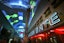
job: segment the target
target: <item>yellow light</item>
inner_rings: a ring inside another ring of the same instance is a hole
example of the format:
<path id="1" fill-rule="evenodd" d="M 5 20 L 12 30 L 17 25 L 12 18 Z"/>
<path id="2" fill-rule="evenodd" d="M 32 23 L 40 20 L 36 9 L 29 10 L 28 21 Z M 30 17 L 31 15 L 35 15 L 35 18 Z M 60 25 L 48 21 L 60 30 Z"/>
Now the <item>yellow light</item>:
<path id="1" fill-rule="evenodd" d="M 40 36 L 38 39 L 42 40 L 42 38 Z"/>

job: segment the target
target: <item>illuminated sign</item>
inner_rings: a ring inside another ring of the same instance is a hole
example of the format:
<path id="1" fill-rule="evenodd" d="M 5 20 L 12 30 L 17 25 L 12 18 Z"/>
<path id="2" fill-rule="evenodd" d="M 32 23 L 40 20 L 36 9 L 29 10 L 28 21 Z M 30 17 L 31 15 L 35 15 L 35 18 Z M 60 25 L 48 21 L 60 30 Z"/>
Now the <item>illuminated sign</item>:
<path id="1" fill-rule="evenodd" d="M 53 25 L 59 22 L 60 22 L 60 20 L 57 14 L 57 12 L 54 12 L 50 18 L 51 25 Z"/>
<path id="2" fill-rule="evenodd" d="M 57 14 L 57 12 L 55 12 L 50 16 L 51 17 L 47 19 L 42 23 L 44 24 L 48 24 L 53 25 L 59 22 L 60 22 L 60 20 Z"/>
<path id="3" fill-rule="evenodd" d="M 51 26 L 49 25 L 54 25 L 59 22 L 60 22 L 59 16 L 57 14 L 59 13 L 55 12 L 49 17 L 49 18 L 42 22 L 42 24 L 45 26 L 39 26 L 39 29 L 45 28 L 47 28 Z M 40 31 L 41 30 L 39 30 L 39 31 Z"/>

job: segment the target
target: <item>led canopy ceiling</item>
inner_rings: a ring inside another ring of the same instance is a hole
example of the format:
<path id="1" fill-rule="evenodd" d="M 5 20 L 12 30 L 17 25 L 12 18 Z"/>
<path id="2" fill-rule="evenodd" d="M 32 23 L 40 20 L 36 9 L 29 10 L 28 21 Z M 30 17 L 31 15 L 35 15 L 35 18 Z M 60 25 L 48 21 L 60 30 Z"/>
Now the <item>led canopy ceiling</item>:
<path id="1" fill-rule="evenodd" d="M 27 8 L 28 8 L 28 4 L 27 6 L 22 3 L 22 1 L 17 2 L 19 3 L 9 3 L 10 5 L 14 5 L 21 6 Z"/>
<path id="2" fill-rule="evenodd" d="M 5 5 L 11 8 L 16 8 L 23 9 L 27 8 L 25 9 L 29 8 L 30 4 L 29 5 L 29 0 L 2 0 L 2 1 L 4 4 Z"/>

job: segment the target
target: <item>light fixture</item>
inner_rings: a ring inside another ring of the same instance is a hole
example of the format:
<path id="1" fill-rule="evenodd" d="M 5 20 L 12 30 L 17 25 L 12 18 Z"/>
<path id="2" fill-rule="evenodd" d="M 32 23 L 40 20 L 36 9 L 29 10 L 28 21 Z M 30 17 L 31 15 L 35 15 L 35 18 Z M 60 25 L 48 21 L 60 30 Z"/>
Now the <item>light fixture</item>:
<path id="1" fill-rule="evenodd" d="M 24 28 L 24 26 L 19 26 L 19 28 Z"/>
<path id="2" fill-rule="evenodd" d="M 19 18 L 18 16 L 19 20 L 23 20 L 23 16 L 19 16 Z"/>
<path id="3" fill-rule="evenodd" d="M 41 36 L 40 38 L 39 36 L 38 39 L 42 40 Z"/>

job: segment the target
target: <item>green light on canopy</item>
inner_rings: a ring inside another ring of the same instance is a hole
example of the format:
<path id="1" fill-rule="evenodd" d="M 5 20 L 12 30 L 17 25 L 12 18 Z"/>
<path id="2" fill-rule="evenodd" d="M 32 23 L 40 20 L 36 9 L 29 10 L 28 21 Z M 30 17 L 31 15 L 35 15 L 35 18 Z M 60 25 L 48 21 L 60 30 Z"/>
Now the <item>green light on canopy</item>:
<path id="1" fill-rule="evenodd" d="M 34 15 L 34 13 L 33 8 L 32 10 L 32 19 Z"/>
<path id="2" fill-rule="evenodd" d="M 15 23 L 13 22 L 9 23 L 12 25 Z"/>
<path id="3" fill-rule="evenodd" d="M 10 16 L 13 18 L 18 17 L 18 14 L 14 14 Z"/>
<path id="4" fill-rule="evenodd" d="M 32 13 L 32 17 L 34 17 L 34 13 Z"/>
<path id="5" fill-rule="evenodd" d="M 14 23 L 18 22 L 20 20 L 15 20 Z"/>
<path id="6" fill-rule="evenodd" d="M 30 5 L 32 5 L 33 1 L 30 1 Z"/>
<path id="7" fill-rule="evenodd" d="M 36 2 L 34 1 L 30 1 L 30 5 L 35 6 L 36 6 Z"/>
<path id="8" fill-rule="evenodd" d="M 20 20 L 15 20 L 14 22 L 10 22 L 11 25 L 13 25 L 13 24 L 18 22 Z"/>
<path id="9" fill-rule="evenodd" d="M 7 14 L 6 17 L 9 21 L 10 17 L 9 14 L 8 16 Z"/>

